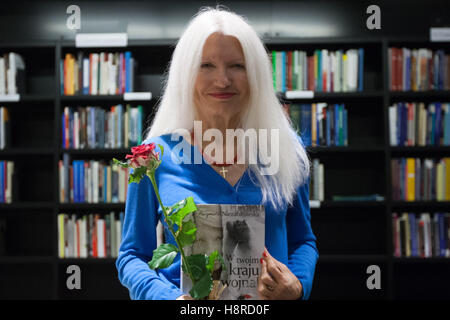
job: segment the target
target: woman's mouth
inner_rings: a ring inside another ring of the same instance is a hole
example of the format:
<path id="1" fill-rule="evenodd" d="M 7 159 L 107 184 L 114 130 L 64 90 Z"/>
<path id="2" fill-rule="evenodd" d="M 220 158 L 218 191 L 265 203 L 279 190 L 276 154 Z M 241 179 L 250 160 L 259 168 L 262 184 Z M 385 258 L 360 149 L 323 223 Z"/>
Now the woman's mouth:
<path id="1" fill-rule="evenodd" d="M 211 93 L 213 94 L 209 94 L 212 96 L 219 99 L 226 99 L 230 98 L 236 94 L 234 93 Z"/>

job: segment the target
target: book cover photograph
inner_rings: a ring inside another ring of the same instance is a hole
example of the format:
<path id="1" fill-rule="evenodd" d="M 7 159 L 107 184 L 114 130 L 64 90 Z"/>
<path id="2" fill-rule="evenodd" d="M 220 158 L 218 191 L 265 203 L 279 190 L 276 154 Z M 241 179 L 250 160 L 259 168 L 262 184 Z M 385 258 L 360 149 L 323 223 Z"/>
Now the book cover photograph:
<path id="1" fill-rule="evenodd" d="M 193 245 L 185 248 L 186 255 L 197 254 L 209 254 L 216 249 L 223 258 L 225 267 L 219 261 L 215 261 L 213 276 L 214 287 L 212 292 L 214 297 L 219 300 L 259 300 L 257 292 L 257 282 L 260 271 L 260 259 L 264 250 L 265 240 L 265 205 L 212 204 L 197 204 L 197 210 L 191 216 L 197 227 L 196 238 Z M 192 283 L 188 275 L 184 273 L 181 267 L 181 290 L 188 295 L 192 287 Z"/>

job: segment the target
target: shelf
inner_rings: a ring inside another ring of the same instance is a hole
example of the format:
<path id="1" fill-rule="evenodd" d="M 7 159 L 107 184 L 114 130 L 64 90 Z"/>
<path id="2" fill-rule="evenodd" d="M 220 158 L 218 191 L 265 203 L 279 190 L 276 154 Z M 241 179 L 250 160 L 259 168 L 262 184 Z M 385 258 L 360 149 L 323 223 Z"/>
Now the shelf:
<path id="1" fill-rule="evenodd" d="M 313 92 L 313 97 L 307 98 L 286 98 L 285 92 L 278 92 L 277 95 L 280 98 L 284 100 L 293 101 L 316 100 L 331 99 L 336 99 L 359 98 L 383 98 L 383 91 L 364 91 L 362 92 Z"/>
<path id="2" fill-rule="evenodd" d="M 405 201 L 391 201 L 391 203 L 392 207 L 405 208 L 411 207 L 412 208 L 431 207 L 439 209 L 445 209 L 449 210 L 450 208 L 450 201 L 409 201 L 411 202 Z"/>
<path id="3" fill-rule="evenodd" d="M 384 152 L 385 150 L 384 146 L 317 146 L 311 147 L 313 146 L 307 146 L 307 152 L 315 154 L 318 153 L 338 153 L 343 152 L 341 153 L 356 152 L 364 153 L 367 152 Z"/>
<path id="4" fill-rule="evenodd" d="M 34 155 L 40 155 L 38 156 L 46 155 L 50 156 L 55 154 L 55 149 L 53 148 L 11 148 L 7 149 L 4 149 L 0 150 L 0 157 L 3 156 L 15 156 Z"/>
<path id="5" fill-rule="evenodd" d="M 54 262 L 54 258 L 51 256 L 0 256 L 0 264 L 21 264 L 42 263 L 50 263 Z"/>
<path id="6" fill-rule="evenodd" d="M 85 101 L 89 102 L 90 101 L 94 102 L 99 101 L 110 101 L 114 102 L 117 101 L 129 103 L 138 102 L 149 102 L 155 99 L 152 96 L 150 99 L 144 98 L 140 98 L 126 99 L 124 94 L 118 94 L 116 95 L 69 95 L 71 96 L 65 95 L 61 95 L 61 97 L 60 98 L 62 102 L 72 102 Z"/>
<path id="7" fill-rule="evenodd" d="M 390 91 L 389 93 L 389 97 L 398 99 L 399 98 L 413 99 L 430 98 L 438 98 L 447 99 L 450 95 L 450 91 L 444 90 L 436 90 L 434 91 Z"/>
<path id="8" fill-rule="evenodd" d="M 314 206 L 311 206 L 311 209 L 330 208 L 336 208 L 357 207 L 382 207 L 386 206 L 386 201 L 337 201 L 327 200 L 319 202 L 312 200 L 309 201 L 313 201 Z"/>
<path id="9" fill-rule="evenodd" d="M 393 257 L 393 259 L 392 259 L 394 263 L 400 263 L 405 264 L 409 263 L 413 264 L 418 263 L 427 263 L 431 264 L 436 263 L 450 263 L 450 258 L 446 257 L 433 257 L 429 258 L 409 257 Z"/>
<path id="10" fill-rule="evenodd" d="M 450 155 L 450 146 L 391 146 L 389 147 L 392 153 L 396 153 L 407 154 L 412 153 L 419 154 L 424 153 L 422 154 L 435 153 L 443 153 L 447 155 L 447 156 Z M 442 154 L 439 156 L 443 156 Z"/>
<path id="11" fill-rule="evenodd" d="M 87 156 L 91 155 L 93 156 L 104 155 L 108 155 L 112 156 L 117 155 L 122 155 L 127 153 L 131 153 L 131 147 L 127 148 L 113 149 L 62 149 L 60 150 L 60 154 L 66 153 L 70 155 L 82 155 Z"/>
<path id="12" fill-rule="evenodd" d="M 385 255 L 326 255 L 320 256 L 320 252 L 319 254 L 319 258 L 318 262 L 321 263 L 353 263 L 351 262 L 357 263 L 380 262 L 387 262 L 389 256 Z"/>
<path id="13" fill-rule="evenodd" d="M 12 96 L 0 96 L 0 103 L 12 103 L 31 102 L 52 101 L 56 100 L 56 96 L 53 94 L 20 94 L 15 98 L 17 99 L 13 99 L 9 98 Z"/>
<path id="14" fill-rule="evenodd" d="M 58 258 L 58 263 L 61 264 L 69 263 L 78 264 L 115 264 L 117 258 L 105 257 L 107 258 L 96 258 L 90 257 L 88 258 Z"/>
<path id="15" fill-rule="evenodd" d="M 52 210 L 55 206 L 53 202 L 18 202 L 16 203 L 9 203 L 11 204 L 4 203 L 0 203 L 0 210 L 4 211 L 7 210 L 29 210 L 44 209 Z"/>
<path id="16" fill-rule="evenodd" d="M 78 209 L 83 210 L 97 210 L 101 209 L 106 210 L 124 210 L 125 208 L 125 203 L 60 203 L 59 206 L 60 211 L 63 210 L 74 210 Z"/>

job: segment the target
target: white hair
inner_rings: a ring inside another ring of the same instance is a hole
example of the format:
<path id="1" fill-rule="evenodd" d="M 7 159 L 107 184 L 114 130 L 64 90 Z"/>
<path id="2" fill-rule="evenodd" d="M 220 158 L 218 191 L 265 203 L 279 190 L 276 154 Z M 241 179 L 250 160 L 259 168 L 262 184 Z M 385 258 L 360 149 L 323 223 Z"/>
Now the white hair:
<path id="1" fill-rule="evenodd" d="M 147 130 L 146 139 L 172 133 L 180 129 L 192 130 L 195 121 L 194 86 L 201 62 L 203 47 L 207 38 L 212 34 L 216 32 L 235 37 L 239 40 L 244 54 L 248 80 L 250 90 L 248 106 L 242 114 L 240 127 L 245 130 L 250 129 L 267 129 L 270 138 L 271 129 L 279 129 L 279 146 L 280 154 L 278 171 L 272 175 L 261 174 L 261 166 L 257 164 L 249 164 L 249 168 L 257 179 L 263 195 L 262 203 L 270 202 L 277 209 L 292 203 L 298 187 L 307 182 L 310 171 L 310 159 L 290 120 L 285 114 L 275 92 L 273 85 L 272 68 L 268 53 L 260 38 L 244 17 L 219 7 L 215 8 L 204 7 L 194 16 L 178 41 L 171 60 L 168 75 L 165 79 L 163 95 L 157 106 L 157 111 L 150 126 Z M 259 149 L 249 150 L 250 153 L 261 155 Z"/>

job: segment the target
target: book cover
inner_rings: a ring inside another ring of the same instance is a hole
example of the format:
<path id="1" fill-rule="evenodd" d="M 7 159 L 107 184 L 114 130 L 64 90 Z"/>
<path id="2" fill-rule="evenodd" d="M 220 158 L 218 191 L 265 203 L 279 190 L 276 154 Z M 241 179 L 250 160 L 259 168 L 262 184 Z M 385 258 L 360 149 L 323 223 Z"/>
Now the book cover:
<path id="1" fill-rule="evenodd" d="M 190 217 L 197 226 L 196 239 L 192 245 L 185 248 L 185 255 L 204 253 L 208 255 L 217 250 L 223 258 L 225 269 L 217 260 L 214 268 L 213 281 L 219 281 L 224 286 L 218 300 L 258 300 L 257 287 L 257 281 L 260 271 L 260 259 L 264 250 L 265 236 L 265 210 L 264 205 L 211 204 L 197 204 L 197 210 Z M 181 290 L 188 294 L 192 287 L 192 283 L 188 275 L 181 269 Z"/>

